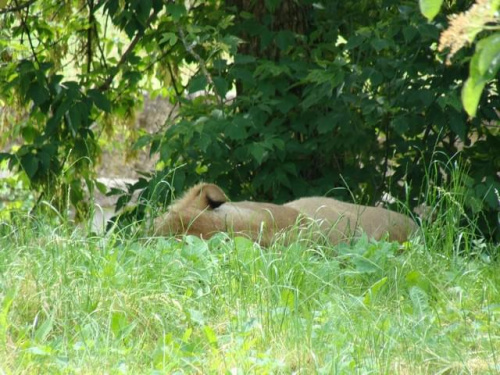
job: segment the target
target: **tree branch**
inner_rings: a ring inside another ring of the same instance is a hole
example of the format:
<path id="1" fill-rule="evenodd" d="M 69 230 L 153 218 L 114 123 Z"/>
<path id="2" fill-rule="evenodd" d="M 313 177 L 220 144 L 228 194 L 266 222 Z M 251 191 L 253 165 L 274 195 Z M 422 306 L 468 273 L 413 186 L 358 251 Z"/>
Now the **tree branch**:
<path id="1" fill-rule="evenodd" d="M 91 70 L 92 58 L 92 35 L 93 27 L 95 23 L 94 12 L 94 0 L 88 0 L 89 12 L 88 22 L 89 22 L 87 33 L 87 74 L 90 74 Z"/>
<path id="2" fill-rule="evenodd" d="M 122 56 L 120 60 L 116 65 L 113 73 L 111 73 L 108 77 L 104 82 L 104 83 L 99 86 L 99 91 L 106 91 L 110 86 L 113 80 L 117 74 L 120 69 L 119 68 L 126 62 L 128 57 L 144 34 L 146 28 L 153 20 L 156 17 L 157 13 L 155 10 L 149 17 L 146 22 L 146 25 L 143 30 L 138 31 L 134 38 Z"/>
<path id="3" fill-rule="evenodd" d="M 101 56 L 100 55 L 101 62 L 107 71 L 108 67 L 103 49 L 100 42 L 99 32 L 98 31 L 97 24 L 95 21 L 93 25 L 94 31 L 94 33 L 96 37 L 96 44 L 97 46 Z"/>
<path id="4" fill-rule="evenodd" d="M 17 4 L 17 2 L 16 1 L 16 6 L 11 7 L 2 9 L 0 9 L 0 15 L 12 12 L 16 12 L 21 10 L 30 6 L 36 2 L 36 0 L 30 0 L 25 3 L 21 4 Z"/>
<path id="5" fill-rule="evenodd" d="M 30 30 L 26 22 L 27 19 L 29 15 L 29 7 L 34 1 L 30 3 L 26 3 L 21 5 L 19 5 L 17 0 L 13 0 L 16 4 L 16 8 L 22 9 L 26 8 L 26 15 L 25 17 L 21 17 L 21 24 L 27 35 L 31 51 L 34 59 L 37 64 L 39 65 L 39 61 L 35 50 L 31 36 Z"/>
<path id="6" fill-rule="evenodd" d="M 187 40 L 186 42 L 185 35 L 183 30 L 180 26 L 178 30 L 182 42 L 187 52 L 193 56 L 198 62 L 201 70 L 208 82 L 213 87 L 218 104 L 222 107 L 223 103 L 223 99 L 219 94 L 211 76 L 207 69 L 204 61 L 198 53 L 193 49 L 193 45 L 188 45 Z"/>

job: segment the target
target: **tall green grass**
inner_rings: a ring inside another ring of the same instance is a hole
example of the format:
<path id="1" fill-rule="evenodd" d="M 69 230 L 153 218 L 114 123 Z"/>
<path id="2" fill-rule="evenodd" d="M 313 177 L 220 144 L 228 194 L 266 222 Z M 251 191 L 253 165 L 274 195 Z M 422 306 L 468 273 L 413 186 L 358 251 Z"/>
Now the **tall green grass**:
<path id="1" fill-rule="evenodd" d="M 448 186 L 431 188 L 429 203 L 434 221 L 425 224 L 413 240 L 403 245 L 362 238 L 352 244 L 333 247 L 309 239 L 286 245 L 279 242 L 267 250 L 246 239 L 219 234 L 208 241 L 186 236 L 182 241 L 166 238 L 128 238 L 120 233 L 94 236 L 65 225 L 56 226 L 28 218 L 0 226 L 0 373 L 26 374 L 41 373 L 110 373 L 114 374 L 215 373 L 240 374 L 252 373 L 387 374 L 494 374 L 500 371 L 500 266 L 498 258 L 483 256 L 486 244 L 480 242 L 473 233 L 473 219 L 454 221 L 455 215 L 466 215 L 460 208 L 461 185 L 452 180 Z"/>

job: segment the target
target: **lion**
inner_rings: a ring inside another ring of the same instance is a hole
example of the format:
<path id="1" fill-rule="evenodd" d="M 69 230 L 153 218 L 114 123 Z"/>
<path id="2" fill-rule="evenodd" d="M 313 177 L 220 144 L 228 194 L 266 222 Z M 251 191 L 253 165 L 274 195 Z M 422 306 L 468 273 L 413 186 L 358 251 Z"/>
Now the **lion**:
<path id="1" fill-rule="evenodd" d="M 331 198 L 317 197 L 302 198 L 282 205 L 248 201 L 230 202 L 221 188 L 213 184 L 201 183 L 189 189 L 183 197 L 172 204 L 166 213 L 156 218 L 154 223 L 155 233 L 161 235 L 191 234 L 204 238 L 209 238 L 219 232 L 227 232 L 244 235 L 268 247 L 280 233 L 289 232 L 288 240 L 295 238 L 298 231 L 287 231 L 292 228 L 298 228 L 300 232 L 326 237 L 333 244 L 348 241 L 363 231 L 370 238 L 378 240 L 387 234 L 390 241 L 405 242 L 416 229 L 416 225 L 412 219 L 402 214 L 378 207 L 365 206 L 342 202 Z"/>
<path id="2" fill-rule="evenodd" d="M 179 234 L 189 234 L 204 238 L 209 238 L 219 232 L 226 232 L 244 235 L 266 246 L 270 245 L 278 234 L 295 225 L 299 219 L 301 213 L 294 208 L 268 203 L 262 203 L 246 201 L 236 202 L 230 202 L 221 188 L 213 184 L 201 183 L 189 189 L 183 197 L 171 205 L 166 213 L 155 219 L 154 226 L 156 234 L 162 235 Z"/>

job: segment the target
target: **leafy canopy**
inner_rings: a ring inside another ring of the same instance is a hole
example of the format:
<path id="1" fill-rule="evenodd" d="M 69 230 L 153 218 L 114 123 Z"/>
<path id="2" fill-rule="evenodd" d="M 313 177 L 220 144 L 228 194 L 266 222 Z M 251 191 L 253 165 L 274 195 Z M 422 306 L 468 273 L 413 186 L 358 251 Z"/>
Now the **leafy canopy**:
<path id="1" fill-rule="evenodd" d="M 444 3 L 420 0 L 420 4 L 389 0 L 346 2 L 236 0 L 176 2 L 127 0 L 58 2 L 54 1 L 32 2 L 8 2 L 3 6 L 0 33 L 0 95 L 3 105 L 16 112 L 4 112 L 2 121 L 11 134 L 21 138 L 21 147 L 1 156 L 13 167 L 23 170 L 37 192 L 54 191 L 64 198 L 68 191 L 74 205 L 83 202 L 82 180 L 93 189 L 93 167 L 99 156 L 99 139 L 104 130 L 111 131 L 117 118 L 130 118 L 136 105 L 141 102 L 142 90 L 166 96 L 179 107 L 178 116 L 168 119 L 162 132 L 140 136 L 134 148 L 145 148 L 161 157 L 156 173 L 139 180 L 130 190 L 141 190 L 140 203 L 134 214 L 142 217 L 146 201 L 161 200 L 202 179 L 222 185 L 234 199 L 249 198 L 282 202 L 299 196 L 328 194 L 365 203 L 377 202 L 386 191 L 414 206 L 425 199 L 421 193 L 429 165 L 454 163 L 458 151 L 469 172 L 464 179 L 465 205 L 470 212 L 482 212 L 482 228 L 485 233 L 498 234 L 498 198 L 500 161 L 494 151 L 500 147 L 496 108 L 498 104 L 496 85 L 495 33 L 485 31 L 468 70 L 468 50 L 457 51 L 451 66 L 444 65 L 445 57 L 437 48 L 440 29 L 447 27 L 445 15 L 464 11 L 470 2 Z M 462 97 L 468 99 L 464 108 L 476 117 L 470 118 L 462 108 L 460 90 L 465 80 L 472 80 Z M 449 180 L 448 168 L 443 168 L 436 184 Z M 119 200 L 120 207 L 130 199 L 126 195 Z M 166 177 L 171 184 L 158 184 Z"/>

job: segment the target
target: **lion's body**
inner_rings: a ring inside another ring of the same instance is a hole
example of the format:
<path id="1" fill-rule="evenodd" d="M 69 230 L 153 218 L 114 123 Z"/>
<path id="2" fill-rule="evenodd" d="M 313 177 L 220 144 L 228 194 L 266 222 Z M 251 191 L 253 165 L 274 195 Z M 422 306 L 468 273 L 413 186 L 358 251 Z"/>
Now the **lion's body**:
<path id="1" fill-rule="evenodd" d="M 284 206 L 296 209 L 303 214 L 313 219 L 319 226 L 321 233 L 327 236 L 332 243 L 337 243 L 348 240 L 361 231 L 367 234 L 369 238 L 381 239 L 384 235 L 388 234 L 389 240 L 403 242 L 416 230 L 416 224 L 408 217 L 402 214 L 379 207 L 363 206 L 336 200 L 331 198 L 319 197 L 312 197 L 308 198 L 302 198 L 285 204 Z"/>
<path id="2" fill-rule="evenodd" d="M 179 234 L 192 234 L 206 239 L 218 232 L 227 232 L 245 235 L 265 245 L 271 244 L 278 234 L 296 225 L 315 231 L 316 229 L 332 243 L 337 243 L 348 240 L 361 230 L 371 237 L 379 239 L 388 232 L 390 240 L 404 242 L 417 227 L 409 217 L 383 208 L 363 206 L 347 203 L 328 198 L 319 197 L 303 198 L 282 205 L 246 201 L 238 202 L 229 202 L 223 191 L 217 185 L 201 183 L 193 187 L 180 199 L 170 206 L 168 212 L 157 218 L 154 224 L 156 234 L 162 235 Z"/>

